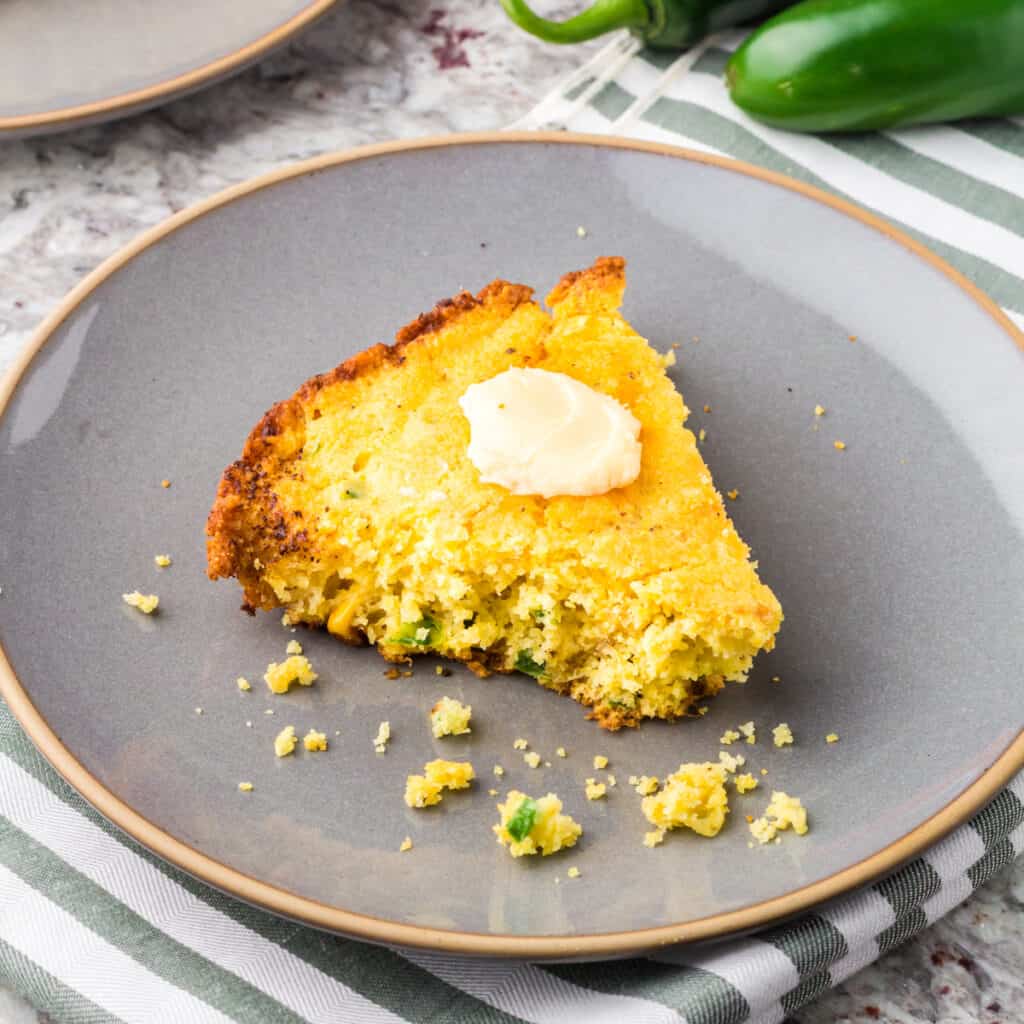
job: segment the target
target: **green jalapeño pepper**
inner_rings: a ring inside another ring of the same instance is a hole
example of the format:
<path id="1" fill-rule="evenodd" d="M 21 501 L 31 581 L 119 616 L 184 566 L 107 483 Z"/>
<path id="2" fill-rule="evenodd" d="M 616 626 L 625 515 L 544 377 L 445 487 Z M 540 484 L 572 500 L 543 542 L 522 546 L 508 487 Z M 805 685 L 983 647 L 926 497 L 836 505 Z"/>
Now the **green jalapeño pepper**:
<path id="1" fill-rule="evenodd" d="M 725 74 L 733 101 L 751 116 L 772 125 L 796 131 L 855 131 L 981 116 L 1000 116 L 1024 112 L 1024 0 L 805 0 L 769 20 L 744 42 L 730 60 Z"/>
<path id="2" fill-rule="evenodd" d="M 504 9 L 513 22 L 528 32 L 548 42 L 564 44 L 582 42 L 624 27 L 653 47 L 663 49 L 681 49 L 710 33 L 779 9 L 786 5 L 786 0 L 596 0 L 585 10 L 563 22 L 552 21 L 536 15 L 524 0 L 501 0 Z"/>

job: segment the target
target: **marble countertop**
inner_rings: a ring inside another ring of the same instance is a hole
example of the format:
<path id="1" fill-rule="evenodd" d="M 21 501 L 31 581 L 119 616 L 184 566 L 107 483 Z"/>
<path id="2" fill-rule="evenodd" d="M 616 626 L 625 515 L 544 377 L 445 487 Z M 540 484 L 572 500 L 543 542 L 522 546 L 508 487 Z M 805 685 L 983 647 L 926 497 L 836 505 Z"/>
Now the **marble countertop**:
<path id="1" fill-rule="evenodd" d="M 450 0 L 442 8 L 429 0 L 349 0 L 283 51 L 234 79 L 151 112 L 118 123 L 0 145 L 0 368 L 9 361 L 48 311 L 86 273 L 145 228 L 221 188 L 298 159 L 367 142 L 451 132 L 501 128 L 527 112 L 562 77 L 582 61 L 588 48 L 561 49 L 540 44 L 509 26 L 496 3 Z M 1024 858 L 1020 858 L 948 917 L 795 1015 L 799 1024 L 824 1024 L 835 1021 L 976 1022 L 1007 1024 L 1024 1021 Z M 0 1021 L 15 1024 L 42 1019 L 16 996 L 0 988 Z"/>

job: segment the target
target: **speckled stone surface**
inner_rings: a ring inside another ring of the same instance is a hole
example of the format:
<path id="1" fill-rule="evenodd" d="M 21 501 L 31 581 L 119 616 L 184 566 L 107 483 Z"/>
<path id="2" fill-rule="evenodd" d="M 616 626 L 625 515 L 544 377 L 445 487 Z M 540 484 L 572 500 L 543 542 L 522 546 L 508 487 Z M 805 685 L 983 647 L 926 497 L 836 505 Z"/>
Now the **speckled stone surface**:
<path id="1" fill-rule="evenodd" d="M 160 109 L 122 122 L 68 134 L 0 144 L 0 369 L 10 360 L 42 318 L 83 275 L 141 231 L 175 211 L 226 186 L 298 159 L 371 141 L 449 132 L 500 128 L 519 117 L 583 59 L 587 50 L 563 50 L 538 44 L 509 27 L 496 3 L 453 0 L 442 9 L 425 0 L 352 0 L 283 51 L 235 79 Z M 1024 1023 L 1024 859 L 1018 860 L 949 916 L 803 1010 L 794 1018 L 801 1024 L 846 1021 Z M 0 1023 L 22 1024 L 38 1017 L 22 1000 L 0 988 Z"/>

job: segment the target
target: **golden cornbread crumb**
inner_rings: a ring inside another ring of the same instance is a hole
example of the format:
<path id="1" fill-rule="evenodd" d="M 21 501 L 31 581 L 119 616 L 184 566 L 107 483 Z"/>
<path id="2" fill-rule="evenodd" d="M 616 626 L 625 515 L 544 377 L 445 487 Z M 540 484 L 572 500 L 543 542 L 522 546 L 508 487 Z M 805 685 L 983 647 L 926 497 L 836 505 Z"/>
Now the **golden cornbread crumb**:
<path id="1" fill-rule="evenodd" d="M 581 874 L 580 869 L 575 866 L 571 866 L 567 871 L 567 877 L 571 879 L 579 878 Z"/>
<path id="2" fill-rule="evenodd" d="M 154 556 L 154 562 L 158 568 L 164 568 L 169 567 L 172 563 L 170 556 L 165 554 L 159 554 Z"/>
<path id="3" fill-rule="evenodd" d="M 689 828 L 705 837 L 712 837 L 721 830 L 728 812 L 728 796 L 725 786 L 726 770 L 722 765 L 707 762 L 681 764 L 677 771 L 666 778 L 663 789 L 658 793 L 644 798 L 641 805 L 643 813 L 650 823 L 660 829 Z"/>
<path id="4" fill-rule="evenodd" d="M 399 852 L 407 852 L 413 848 L 413 843 L 410 836 L 406 836 L 401 843 L 399 847 Z"/>
<path id="5" fill-rule="evenodd" d="M 614 787 L 618 784 L 614 774 L 609 773 L 606 777 L 606 782 L 609 787 Z"/>
<path id="6" fill-rule="evenodd" d="M 607 757 L 603 755 L 596 755 L 593 759 L 593 767 L 598 770 L 606 768 L 609 762 Z"/>
<path id="7" fill-rule="evenodd" d="M 271 709 L 265 709 L 264 714 L 268 716 L 272 716 L 275 712 Z"/>
<path id="8" fill-rule="evenodd" d="M 827 734 L 825 738 L 827 743 L 832 744 L 838 742 L 839 738 L 838 733 L 832 732 Z"/>
<path id="9" fill-rule="evenodd" d="M 705 442 L 707 435 L 706 429 L 702 427 L 699 431 L 698 436 L 698 440 L 701 442 Z"/>
<path id="10" fill-rule="evenodd" d="M 165 490 L 171 486 L 171 482 L 167 479 L 163 479 L 161 481 L 161 485 Z"/>
<path id="11" fill-rule="evenodd" d="M 697 711 L 699 716 L 704 716 L 708 713 L 710 709 L 708 705 L 703 705 L 698 707 Z"/>
<path id="12" fill-rule="evenodd" d="M 726 745 L 730 745 L 741 738 L 741 733 L 733 729 L 727 729 L 720 738 L 719 743 Z"/>
<path id="13" fill-rule="evenodd" d="M 244 781 L 238 783 L 238 789 L 243 792 L 249 792 L 253 790 L 253 784 L 250 782 Z"/>
<path id="14" fill-rule="evenodd" d="M 781 677 L 777 675 L 772 675 L 770 681 L 773 683 L 781 683 Z"/>
<path id="15" fill-rule="evenodd" d="M 328 741 L 325 733 L 317 731 L 311 728 L 303 738 L 303 743 L 305 750 L 312 752 L 321 751 L 326 751 L 328 747 Z"/>
<path id="16" fill-rule="evenodd" d="M 493 797 L 499 794 L 499 790 L 492 788 L 488 790 L 488 795 Z"/>
<path id="17" fill-rule="evenodd" d="M 847 446 L 846 443 L 840 440 L 833 441 L 834 448 L 841 451 L 846 449 Z"/>
<path id="18" fill-rule="evenodd" d="M 540 755 L 536 752 L 531 751 L 524 753 L 523 757 L 526 764 L 532 768 L 536 768 L 540 765 L 541 759 Z"/>
<path id="19" fill-rule="evenodd" d="M 605 797 L 607 790 L 606 784 L 597 782 L 596 779 L 588 778 L 585 785 L 585 794 L 588 800 L 594 801 Z"/>
<path id="20" fill-rule="evenodd" d="M 735 773 L 737 769 L 745 764 L 745 757 L 742 755 L 732 755 L 725 751 L 719 751 L 719 763 L 728 773 Z"/>
<path id="21" fill-rule="evenodd" d="M 281 625 L 285 628 L 292 628 L 292 621 L 289 614 L 286 610 L 282 615 L 281 620 Z"/>
<path id="22" fill-rule="evenodd" d="M 739 490 L 735 488 L 727 492 L 727 496 L 729 499 L 734 501 L 738 499 L 740 493 Z"/>
<path id="23" fill-rule="evenodd" d="M 264 675 L 264 679 L 269 689 L 276 694 L 282 694 L 287 692 L 292 684 L 296 683 L 303 686 L 310 686 L 318 677 L 307 657 L 300 655 L 291 655 L 282 663 L 273 662 L 268 665 Z"/>
<path id="24" fill-rule="evenodd" d="M 391 737 L 391 733 L 389 721 L 382 721 L 379 725 L 378 730 L 373 740 L 373 745 L 376 753 L 384 754 L 386 750 L 387 745 Z"/>
<path id="25" fill-rule="evenodd" d="M 494 776 L 500 777 L 504 775 L 504 768 L 500 765 L 496 765 L 492 768 Z"/>
<path id="26" fill-rule="evenodd" d="M 750 831 L 760 844 L 765 844 L 777 838 L 777 832 L 791 828 L 800 836 L 808 831 L 806 811 L 799 798 L 791 797 L 783 791 L 774 791 L 763 816 L 749 824 Z"/>
<path id="27" fill-rule="evenodd" d="M 286 646 L 286 654 L 291 655 L 300 655 L 303 653 L 303 649 L 300 643 L 297 640 L 291 639 Z"/>
<path id="28" fill-rule="evenodd" d="M 787 723 L 781 723 L 772 729 L 774 746 L 777 747 L 782 747 L 793 744 L 794 740 L 792 731 Z"/>
<path id="29" fill-rule="evenodd" d="M 556 755 L 561 758 L 567 758 L 567 752 L 565 748 L 561 746 L 556 749 Z"/>
<path id="30" fill-rule="evenodd" d="M 123 601 L 130 606 L 135 608 L 144 614 L 149 615 L 156 611 L 159 604 L 159 598 L 156 594 L 145 595 L 136 590 L 122 595 Z"/>
<path id="31" fill-rule="evenodd" d="M 513 790 L 508 793 L 504 804 L 498 803 L 500 822 L 492 827 L 499 843 L 508 847 L 510 854 L 514 857 L 539 854 L 547 856 L 574 845 L 584 830 L 570 816 L 562 814 L 562 803 L 553 792 L 534 800 L 520 791 Z"/>
<path id="32" fill-rule="evenodd" d="M 658 829 L 646 832 L 643 838 L 643 844 L 645 847 L 652 848 L 662 843 L 666 834 L 666 829 Z"/>
<path id="33" fill-rule="evenodd" d="M 756 733 L 754 721 L 749 721 L 738 726 L 738 730 L 745 737 L 747 744 L 754 745 L 756 742 Z"/>
<path id="34" fill-rule="evenodd" d="M 819 418 L 825 414 L 826 408 L 819 404 L 814 407 L 814 415 Z"/>
<path id="35" fill-rule="evenodd" d="M 760 782 L 749 772 L 744 774 L 736 775 L 733 780 L 736 789 L 738 793 L 742 794 L 757 788 Z"/>
<path id="36" fill-rule="evenodd" d="M 636 725 L 646 717 L 673 718 L 693 713 L 694 703 L 747 676 L 757 652 L 771 647 L 782 616 L 777 600 L 758 578 L 747 547 L 736 533 L 686 422 L 688 410 L 654 350 L 617 312 L 625 285 L 623 260 L 606 257 L 582 273 L 567 275 L 550 296 L 551 314 L 532 301 L 526 287 L 495 281 L 476 297 L 462 293 L 402 330 L 397 346 L 378 345 L 308 383 L 268 412 L 223 477 L 208 522 L 208 571 L 212 577 L 236 576 L 250 608 L 286 607 L 292 621 L 322 627 L 349 643 L 369 642 L 395 663 L 423 654 L 461 659 L 480 672 L 518 672 L 584 703 L 608 729 Z M 523 366 L 565 374 L 619 402 L 642 423 L 643 468 L 635 483 L 590 498 L 515 496 L 482 481 L 468 454 L 469 430 L 458 401 L 469 386 Z M 401 493 L 415 480 L 412 496 Z"/>
<path id="37" fill-rule="evenodd" d="M 764 768 L 763 768 L 761 769 L 760 770 L 760 774 L 765 777 L 768 773 L 768 769 Z"/>
<path id="38" fill-rule="evenodd" d="M 647 796 L 656 792 L 659 786 L 659 779 L 654 776 L 643 775 L 638 778 L 634 776 L 630 778 L 630 782 L 634 787 L 637 793 L 643 796 Z"/>
<path id="39" fill-rule="evenodd" d="M 513 744 L 513 748 L 517 750 L 526 750 L 529 745 L 527 740 L 523 738 L 517 738 Z"/>
<path id="40" fill-rule="evenodd" d="M 246 692 L 251 691 L 251 685 L 245 677 L 239 676 L 236 681 L 237 688 L 241 691 Z"/>
<path id="41" fill-rule="evenodd" d="M 712 411 L 712 408 L 710 404 L 705 404 L 703 407 L 703 412 L 709 415 Z"/>
<path id="42" fill-rule="evenodd" d="M 470 723 L 472 711 L 471 705 L 465 705 L 447 696 L 443 696 L 431 709 L 430 716 L 432 735 L 437 738 L 453 735 L 461 735 L 471 732 Z"/>
<path id="43" fill-rule="evenodd" d="M 456 790 L 468 788 L 476 776 L 471 762 L 458 762 L 436 759 L 424 765 L 424 773 L 428 780 L 445 788 Z"/>
<path id="44" fill-rule="evenodd" d="M 274 749 L 277 757 L 283 757 L 292 754 L 296 746 L 297 742 L 295 727 L 291 724 L 282 729 L 274 740 Z"/>
<path id="45" fill-rule="evenodd" d="M 405 803 L 411 808 L 421 809 L 439 803 L 442 798 L 442 787 L 439 783 L 433 782 L 422 775 L 415 774 L 407 776 L 404 798 Z"/>

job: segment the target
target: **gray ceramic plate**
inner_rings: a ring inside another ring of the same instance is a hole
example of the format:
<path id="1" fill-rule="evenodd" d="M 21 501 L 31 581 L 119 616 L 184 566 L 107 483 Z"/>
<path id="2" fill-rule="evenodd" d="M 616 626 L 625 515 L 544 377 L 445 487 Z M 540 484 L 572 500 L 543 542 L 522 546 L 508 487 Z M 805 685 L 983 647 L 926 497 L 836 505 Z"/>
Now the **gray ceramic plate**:
<path id="1" fill-rule="evenodd" d="M 64 0 L 4 0 L 0 5 L 0 138 L 66 128 L 131 113 L 182 94 L 238 70 L 265 54 L 333 5 L 333 0 L 91 0 L 87 3 L 68 3 Z"/>
<path id="2" fill-rule="evenodd" d="M 753 169 L 664 149 L 583 139 L 498 136 L 362 151 L 293 168 L 221 196 L 153 231 L 86 281 L 43 328 L 1 420 L 0 637 L 12 669 L 0 681 L 11 705 L 52 762 L 102 811 L 161 854 L 217 886 L 297 918 L 369 938 L 468 951 L 540 956 L 603 955 L 745 929 L 796 911 L 893 867 L 976 809 L 1024 760 L 1021 699 L 1024 494 L 1024 359 L 1008 322 L 945 267 L 856 212 Z M 221 471 L 268 405 L 456 290 L 503 276 L 543 288 L 605 252 L 628 257 L 627 316 L 661 350 L 680 343 L 674 376 L 708 436 L 703 449 L 720 488 L 741 491 L 730 509 L 787 612 L 777 651 L 760 660 L 747 686 L 729 686 L 704 719 L 604 734 L 579 707 L 519 676 L 479 680 L 461 668 L 443 680 L 424 662 L 411 679 L 388 680 L 375 652 L 347 648 L 323 634 L 299 634 L 322 678 L 311 690 L 272 698 L 260 675 L 291 638 L 276 615 L 241 615 L 237 586 L 205 579 L 203 523 Z M 717 756 L 722 730 L 751 718 L 760 726 L 758 745 L 731 748 L 768 773 L 757 793 L 734 799 L 735 812 L 717 840 L 675 833 L 656 851 L 640 845 L 645 823 L 626 777 Z M 500 786 L 558 792 L 587 833 L 575 851 L 540 861 L 512 861 L 491 836 L 493 764 L 507 768 Z M 404 776 L 439 754 L 473 759 L 480 787 L 425 813 L 404 808 Z M 807 836 L 751 850 L 743 815 L 761 810 L 772 787 L 802 796 L 813 826 Z M 425 711 L 444 692 L 474 705 L 473 735 L 437 743 L 428 736 Z M 328 731 L 329 752 L 276 760 L 270 741 L 284 724 Z M 620 782 L 605 801 L 588 804 L 582 786 L 600 752 Z M 160 593 L 160 614 L 150 620 L 124 606 L 119 595 L 134 588 Z M 522 734 L 552 765 L 532 771 L 512 744 Z M 790 722 L 796 745 L 774 750 L 769 729 Z M 395 736 L 384 757 L 370 743 L 382 718 Z M 170 570 L 154 568 L 156 552 L 174 556 Z M 257 684 L 247 695 L 234 687 L 240 673 Z"/>

